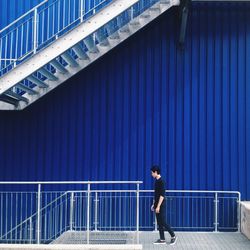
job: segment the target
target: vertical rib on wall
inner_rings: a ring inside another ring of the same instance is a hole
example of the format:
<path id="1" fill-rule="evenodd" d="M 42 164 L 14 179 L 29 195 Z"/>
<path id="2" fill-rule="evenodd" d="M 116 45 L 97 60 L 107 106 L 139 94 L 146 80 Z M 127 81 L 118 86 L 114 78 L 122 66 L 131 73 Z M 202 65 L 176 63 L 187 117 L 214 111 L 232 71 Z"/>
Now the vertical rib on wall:
<path id="1" fill-rule="evenodd" d="M 250 172 L 249 168 L 250 144 L 250 103 L 248 97 L 250 93 L 250 8 L 249 3 L 195 3 L 193 7 L 188 27 L 185 51 L 177 50 L 176 42 L 179 28 L 176 21 L 176 10 L 172 9 L 165 15 L 60 87 L 53 92 L 22 112 L 0 112 L 0 152 L 1 180 L 143 180 L 146 188 L 150 188 L 152 184 L 149 169 L 152 163 L 160 163 L 167 180 L 169 189 L 207 189 L 238 190 L 242 192 L 244 199 L 250 199 Z"/>

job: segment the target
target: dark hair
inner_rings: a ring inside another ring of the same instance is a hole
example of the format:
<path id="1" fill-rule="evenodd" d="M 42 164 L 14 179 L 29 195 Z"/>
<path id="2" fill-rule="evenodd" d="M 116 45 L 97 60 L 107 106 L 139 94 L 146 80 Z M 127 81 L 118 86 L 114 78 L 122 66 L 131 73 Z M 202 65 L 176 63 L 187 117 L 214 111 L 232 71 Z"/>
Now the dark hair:
<path id="1" fill-rule="evenodd" d="M 157 165 L 153 165 L 151 168 L 152 173 L 153 172 L 157 172 L 157 174 L 160 174 L 160 167 Z"/>

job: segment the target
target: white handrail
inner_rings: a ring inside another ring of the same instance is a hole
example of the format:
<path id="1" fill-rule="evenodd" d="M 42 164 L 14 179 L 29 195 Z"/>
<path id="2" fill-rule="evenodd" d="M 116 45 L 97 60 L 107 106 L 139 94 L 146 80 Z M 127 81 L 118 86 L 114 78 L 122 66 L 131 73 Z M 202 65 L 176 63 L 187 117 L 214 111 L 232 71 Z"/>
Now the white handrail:
<path id="1" fill-rule="evenodd" d="M 0 181 L 0 185 L 12 184 L 16 185 L 17 184 L 23 185 L 24 184 L 33 184 L 31 185 L 38 184 L 141 184 L 144 182 L 140 181 Z"/>

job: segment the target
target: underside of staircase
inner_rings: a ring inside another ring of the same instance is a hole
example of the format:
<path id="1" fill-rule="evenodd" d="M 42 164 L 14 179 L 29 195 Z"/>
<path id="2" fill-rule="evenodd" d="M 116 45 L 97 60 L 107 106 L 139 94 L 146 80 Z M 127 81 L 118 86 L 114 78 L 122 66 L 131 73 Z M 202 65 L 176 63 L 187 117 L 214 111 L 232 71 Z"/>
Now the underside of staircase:
<path id="1" fill-rule="evenodd" d="M 63 35 L 59 37 L 52 43 L 40 50 L 34 53 L 20 64 L 16 65 L 9 71 L 0 77 L 0 110 L 21 110 L 34 102 L 73 76 L 112 49 L 149 23 L 174 5 L 179 5 L 179 0 L 137 1 L 139 0 L 114 0 L 108 5 L 85 21 L 84 21 Z"/>

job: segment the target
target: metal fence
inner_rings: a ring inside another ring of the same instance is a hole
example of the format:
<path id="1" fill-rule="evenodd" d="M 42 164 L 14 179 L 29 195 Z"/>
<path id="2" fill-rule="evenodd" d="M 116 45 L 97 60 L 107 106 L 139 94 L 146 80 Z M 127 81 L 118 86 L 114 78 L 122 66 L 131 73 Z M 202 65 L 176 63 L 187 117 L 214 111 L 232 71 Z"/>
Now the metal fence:
<path id="1" fill-rule="evenodd" d="M 111 231 L 121 231 L 128 230 L 132 232 L 132 243 L 139 243 L 139 184 L 143 182 L 135 181 L 128 182 L 120 181 L 106 182 L 101 182 L 5 182 L 0 182 L 1 190 L 6 189 L 0 193 L 0 243 L 50 243 L 67 231 L 83 231 L 84 233 L 82 238 L 83 242 L 88 244 L 100 240 L 100 236 L 91 234 L 90 232 L 99 229 L 102 224 L 102 230 Z M 119 191 L 119 195 L 112 190 L 102 191 L 100 196 L 96 194 L 101 190 L 92 190 L 92 187 L 98 187 L 100 184 L 104 188 L 113 187 L 116 185 L 131 187 L 136 184 L 136 189 L 126 190 Z M 65 189 L 65 185 L 70 185 L 73 191 L 46 191 L 53 188 Z M 6 190 L 21 189 L 25 189 L 25 187 L 29 189 L 37 188 L 37 192 L 11 191 Z M 111 234 L 109 241 L 117 240 Z M 133 211 L 127 208 L 133 205 Z M 74 187 L 79 190 L 73 190 Z"/>
<path id="2" fill-rule="evenodd" d="M 157 226 L 154 213 L 149 210 L 153 200 L 153 190 L 140 190 L 139 187 L 140 182 L 77 182 L 71 183 L 70 191 L 48 191 L 46 187 L 51 184 L 56 185 L 61 184 L 65 190 L 66 182 L 57 182 L 55 183 L 48 182 L 44 183 L 29 183 L 29 185 L 38 185 L 38 192 L 26 192 L 6 191 L 0 192 L 0 243 L 50 243 L 55 241 L 67 232 L 76 232 L 80 233 L 81 243 L 97 243 L 109 241 L 110 242 L 124 242 L 139 243 L 139 230 L 144 231 L 148 231 L 157 230 Z M 239 209 L 241 196 L 239 192 L 223 191 L 194 191 L 178 190 L 172 191 L 166 190 L 166 210 L 167 220 L 175 230 L 188 231 L 239 231 L 240 227 Z M 130 236 L 125 240 L 121 241 L 121 237 L 114 233 L 131 232 Z M 122 189 L 116 190 L 114 185 L 118 184 L 126 184 L 126 190 Z M 136 185 L 136 189 L 129 189 L 128 186 L 133 187 L 131 186 Z M 102 190 L 96 187 L 92 188 L 98 183 Z M 8 187 L 13 188 L 13 183 L 9 183 Z M 19 189 L 20 185 L 14 183 Z M 8 189 L 6 184 L 4 189 Z M 109 185 L 113 185 L 111 189 Z"/>

